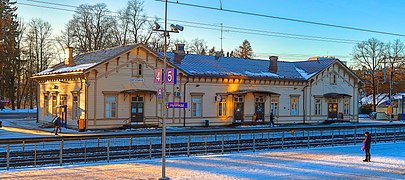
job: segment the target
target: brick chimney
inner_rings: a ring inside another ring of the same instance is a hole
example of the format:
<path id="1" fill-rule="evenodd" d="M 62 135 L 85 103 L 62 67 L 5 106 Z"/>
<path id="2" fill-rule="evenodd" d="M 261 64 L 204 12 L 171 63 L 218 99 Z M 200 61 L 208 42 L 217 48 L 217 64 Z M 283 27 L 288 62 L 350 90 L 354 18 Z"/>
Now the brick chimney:
<path id="1" fill-rule="evenodd" d="M 73 48 L 71 47 L 66 47 L 65 50 L 65 54 L 64 61 L 66 66 L 73 66 L 75 65 L 73 61 Z"/>
<path id="2" fill-rule="evenodd" d="M 184 51 L 185 44 L 176 44 L 176 49 L 174 53 L 174 62 L 178 64 L 182 64 L 181 63 L 185 55 L 185 49 Z"/>
<path id="3" fill-rule="evenodd" d="M 278 56 L 270 56 L 269 59 L 269 72 L 276 73 L 277 73 L 278 68 L 277 66 Z"/>

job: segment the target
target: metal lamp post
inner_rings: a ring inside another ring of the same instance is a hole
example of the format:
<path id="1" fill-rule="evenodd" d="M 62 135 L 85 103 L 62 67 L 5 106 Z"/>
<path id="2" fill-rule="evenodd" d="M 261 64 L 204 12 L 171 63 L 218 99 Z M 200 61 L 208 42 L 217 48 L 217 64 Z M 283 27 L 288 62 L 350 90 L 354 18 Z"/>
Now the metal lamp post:
<path id="1" fill-rule="evenodd" d="M 171 30 L 167 30 L 167 4 L 168 4 L 167 0 L 165 0 L 165 9 L 164 26 L 164 30 L 160 30 L 160 25 L 155 22 L 153 29 L 153 31 L 159 31 L 164 33 L 164 74 L 166 73 L 167 65 L 167 36 L 168 38 L 170 32 L 177 33 L 178 33 L 183 30 L 183 27 L 179 25 L 170 25 Z M 165 118 L 167 115 L 167 108 L 162 107 L 161 109 L 164 111 L 162 119 L 162 177 L 158 179 L 163 180 L 167 180 L 171 178 L 166 177 L 166 127 Z M 165 107 L 167 103 L 166 90 L 166 82 L 167 81 L 163 82 L 163 92 L 162 97 L 164 101 L 165 102 L 161 105 Z"/>

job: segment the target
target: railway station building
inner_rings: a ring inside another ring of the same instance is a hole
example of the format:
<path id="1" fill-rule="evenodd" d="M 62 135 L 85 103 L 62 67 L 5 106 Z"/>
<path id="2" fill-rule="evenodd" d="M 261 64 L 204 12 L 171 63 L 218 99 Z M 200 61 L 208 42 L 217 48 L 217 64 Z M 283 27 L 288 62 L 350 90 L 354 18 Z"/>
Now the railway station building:
<path id="1" fill-rule="evenodd" d="M 339 60 L 332 58 L 290 62 L 279 60 L 277 56 L 272 56 L 267 59 L 247 59 L 230 57 L 189 54 L 184 51 L 184 45 L 179 44 L 174 52 L 167 53 L 168 59 L 168 67 L 177 69 L 177 84 L 166 85 L 167 102 L 187 102 L 187 108 L 168 108 L 165 120 L 167 126 L 219 126 L 249 124 L 268 124 L 272 112 L 275 118 L 275 123 L 282 124 L 319 123 L 329 119 L 340 119 L 348 121 L 357 122 L 358 118 L 358 91 L 360 80 L 346 65 Z M 138 127 L 160 126 L 166 105 L 158 92 L 162 85 L 154 83 L 154 70 L 163 68 L 163 53 L 154 52 L 142 44 L 133 44 L 80 54 L 72 57 L 72 49 L 68 47 L 65 61 L 37 74 L 32 77 L 38 84 L 38 121 L 43 122 L 49 122 L 55 116 L 60 115 L 61 111 L 65 112 L 67 119 L 67 128 L 78 128 L 78 124 L 82 121 L 86 129 L 98 129 L 119 128 L 131 126 Z M 62 107 L 68 107 L 64 111 Z"/>

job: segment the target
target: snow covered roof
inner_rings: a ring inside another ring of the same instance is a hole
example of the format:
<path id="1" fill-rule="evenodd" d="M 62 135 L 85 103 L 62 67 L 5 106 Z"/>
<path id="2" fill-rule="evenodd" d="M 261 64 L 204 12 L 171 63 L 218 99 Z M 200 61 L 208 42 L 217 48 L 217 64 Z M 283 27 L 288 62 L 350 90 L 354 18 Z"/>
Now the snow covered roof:
<path id="1" fill-rule="evenodd" d="M 83 71 L 91 68 L 101 63 L 110 59 L 118 56 L 134 48 L 140 44 L 132 44 L 130 45 L 121 46 L 100 50 L 94 51 L 77 55 L 73 57 L 73 61 L 75 65 L 76 66 L 67 66 L 63 63 L 58 64 L 50 68 L 36 74 L 33 76 L 38 76 L 52 74 L 75 72 Z"/>
<path id="2" fill-rule="evenodd" d="M 269 61 L 260 59 L 248 59 L 229 57 L 218 57 L 205 55 L 189 54 L 185 54 L 180 64 L 179 62 L 174 60 L 174 53 L 167 53 L 167 56 L 171 64 L 172 64 L 183 71 L 192 76 L 212 76 L 216 77 L 235 76 L 243 76 L 251 78 L 267 78 L 282 79 L 303 80 L 307 80 L 322 70 L 339 60 L 331 59 L 319 61 L 301 61 L 293 62 L 277 61 L 278 67 L 277 73 L 269 72 Z M 162 56 L 163 56 L 163 53 L 158 53 Z"/>
<path id="3" fill-rule="evenodd" d="M 379 104 L 383 104 L 388 101 L 389 101 L 389 94 L 385 93 L 381 93 L 383 94 L 376 94 L 376 103 Z M 360 103 L 363 104 L 372 104 L 373 102 L 373 94 L 366 96 L 360 99 Z M 402 99 L 402 96 L 405 96 L 405 92 L 403 93 L 399 93 L 393 94 L 392 99 L 393 100 L 398 100 Z"/>
<path id="4" fill-rule="evenodd" d="M 269 61 L 261 59 L 248 59 L 229 57 L 219 57 L 206 55 L 188 54 L 184 55 L 180 63 L 176 63 L 174 59 L 174 53 L 167 53 L 168 58 L 170 63 L 191 76 L 205 76 L 218 77 L 239 76 L 251 78 L 266 78 L 279 79 L 302 80 L 307 80 L 316 74 L 329 66 L 339 60 L 333 59 L 318 61 L 314 60 L 310 61 L 302 61 L 292 62 L 278 61 L 277 64 L 278 68 L 277 72 L 269 72 Z M 35 76 L 74 72 L 82 72 L 98 65 L 99 64 L 111 59 L 131 50 L 141 44 L 134 44 L 130 45 L 121 46 L 80 54 L 73 57 L 74 66 L 66 66 L 63 62 L 34 75 Z M 163 55 L 163 53 L 158 53 L 159 57 Z"/>

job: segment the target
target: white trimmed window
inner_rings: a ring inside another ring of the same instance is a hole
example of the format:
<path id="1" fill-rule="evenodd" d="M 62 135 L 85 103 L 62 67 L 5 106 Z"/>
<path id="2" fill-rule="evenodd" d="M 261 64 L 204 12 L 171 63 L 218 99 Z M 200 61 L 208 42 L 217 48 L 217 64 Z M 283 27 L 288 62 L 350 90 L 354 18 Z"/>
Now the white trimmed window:
<path id="1" fill-rule="evenodd" d="M 57 116 L 58 115 L 57 112 L 57 93 L 52 93 L 52 105 L 51 103 L 52 107 L 51 106 L 52 110 L 52 114 L 53 116 Z"/>
<path id="2" fill-rule="evenodd" d="M 79 99 L 78 92 L 73 92 L 72 95 L 73 99 L 72 97 L 72 118 L 73 120 L 77 120 L 80 116 L 79 111 Z"/>
<path id="3" fill-rule="evenodd" d="M 49 111 L 49 93 L 44 93 L 44 109 L 43 107 L 44 111 L 43 112 L 44 116 L 48 115 Z"/>
<path id="4" fill-rule="evenodd" d="M 132 77 L 142 77 L 143 73 L 143 67 L 142 63 L 132 63 Z"/>
<path id="5" fill-rule="evenodd" d="M 315 106 L 315 110 L 314 114 L 317 115 L 321 115 L 321 110 L 322 102 L 321 98 L 315 98 L 315 102 L 314 100 Z"/>
<path id="6" fill-rule="evenodd" d="M 201 117 L 202 115 L 202 96 L 192 96 L 192 117 Z"/>
<path id="7" fill-rule="evenodd" d="M 105 118 L 116 118 L 117 116 L 117 96 L 115 95 L 106 95 L 105 98 Z"/>
<path id="8" fill-rule="evenodd" d="M 348 111 L 350 111 L 349 107 L 350 109 L 349 103 L 350 105 L 349 100 L 350 99 L 344 99 L 344 107 L 343 105 L 344 109 L 344 114 L 349 114 L 350 112 Z"/>
<path id="9" fill-rule="evenodd" d="M 290 99 L 290 106 L 291 104 L 290 110 L 290 114 L 293 115 L 298 115 L 299 113 L 299 96 L 291 96 Z"/>
<path id="10" fill-rule="evenodd" d="M 337 83 L 337 75 L 334 73 L 332 73 L 331 76 L 331 80 L 330 84 L 332 85 L 336 85 Z"/>
<path id="11" fill-rule="evenodd" d="M 280 115 L 279 114 L 279 97 L 273 97 L 275 96 L 271 97 L 270 114 L 272 111 L 274 116 Z"/>
<path id="12" fill-rule="evenodd" d="M 221 117 L 225 116 L 227 115 L 226 110 L 227 112 L 226 103 L 226 96 L 222 96 L 221 101 L 217 101 L 217 105 L 218 109 L 217 108 L 218 116 Z"/>

